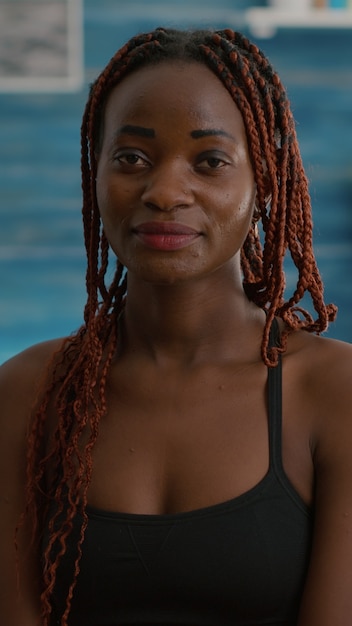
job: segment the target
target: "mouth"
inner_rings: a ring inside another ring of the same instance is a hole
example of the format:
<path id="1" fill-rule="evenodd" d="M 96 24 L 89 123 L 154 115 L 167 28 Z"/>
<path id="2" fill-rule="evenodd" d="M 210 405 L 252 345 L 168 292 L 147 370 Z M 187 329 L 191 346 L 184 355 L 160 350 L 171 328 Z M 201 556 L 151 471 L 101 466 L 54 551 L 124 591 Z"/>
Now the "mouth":
<path id="1" fill-rule="evenodd" d="M 150 248 L 162 250 L 176 250 L 187 246 L 200 236 L 200 232 L 184 224 L 173 222 L 167 222 L 155 221 L 153 222 L 145 222 L 133 228 L 133 231 L 137 238 L 145 245 Z"/>

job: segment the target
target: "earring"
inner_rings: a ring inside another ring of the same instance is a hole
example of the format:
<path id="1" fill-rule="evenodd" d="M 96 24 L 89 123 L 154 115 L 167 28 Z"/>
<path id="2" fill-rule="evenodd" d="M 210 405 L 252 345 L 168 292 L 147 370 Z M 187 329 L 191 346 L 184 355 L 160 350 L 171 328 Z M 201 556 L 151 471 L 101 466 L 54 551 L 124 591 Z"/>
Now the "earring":
<path id="1" fill-rule="evenodd" d="M 257 222 L 252 221 L 252 227 L 255 239 L 258 239 L 259 237 L 259 231 Z"/>
<path id="2" fill-rule="evenodd" d="M 252 218 L 253 224 L 255 224 L 259 221 L 261 217 L 261 213 L 259 208 L 255 205 L 254 208 Z"/>
<path id="3" fill-rule="evenodd" d="M 254 236 L 257 240 L 259 238 L 258 221 L 260 220 L 261 216 L 261 215 L 260 211 L 256 205 L 255 205 L 252 217 L 252 228 L 254 235 Z"/>

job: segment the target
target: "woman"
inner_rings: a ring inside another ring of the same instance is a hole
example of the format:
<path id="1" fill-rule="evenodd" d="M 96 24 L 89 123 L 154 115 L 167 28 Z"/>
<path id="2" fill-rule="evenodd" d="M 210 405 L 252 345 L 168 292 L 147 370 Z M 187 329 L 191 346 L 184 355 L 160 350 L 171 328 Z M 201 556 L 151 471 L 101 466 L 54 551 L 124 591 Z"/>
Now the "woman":
<path id="1" fill-rule="evenodd" d="M 88 261 L 85 323 L 74 336 L 32 347 L 2 366 L 0 561 L 2 575 L 0 621 L 7 625 L 119 626 L 123 624 L 206 625 L 347 626 L 352 620 L 352 519 L 351 393 L 348 383 L 352 359 L 351 346 L 318 336 L 335 317 L 335 307 L 324 304 L 322 284 L 313 254 L 310 200 L 289 103 L 279 78 L 257 47 L 232 30 L 184 32 L 161 29 L 135 37 L 119 50 L 92 87 L 82 123 L 83 220 Z M 286 295 L 283 262 L 287 249 L 298 272 L 295 293 Z M 311 296 L 314 314 L 299 306 L 303 296 Z M 111 272 L 111 253 L 118 259 L 116 273 Z"/>

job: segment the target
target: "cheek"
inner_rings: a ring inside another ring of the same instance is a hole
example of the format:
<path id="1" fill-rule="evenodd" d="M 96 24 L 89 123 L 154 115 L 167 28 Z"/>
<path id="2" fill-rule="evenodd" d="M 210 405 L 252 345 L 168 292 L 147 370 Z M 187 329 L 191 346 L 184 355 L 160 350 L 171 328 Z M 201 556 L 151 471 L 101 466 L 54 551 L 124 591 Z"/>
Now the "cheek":
<path id="1" fill-rule="evenodd" d="M 118 192 L 116 185 L 112 184 L 106 177 L 98 176 L 96 186 L 96 197 L 100 215 L 103 222 L 106 233 L 108 229 L 113 224 L 122 219 L 121 208 L 124 204 L 121 200 L 121 196 Z"/>
<path id="2" fill-rule="evenodd" d="M 238 194 L 231 193 L 227 195 L 227 200 L 223 206 L 223 210 L 218 215 L 218 219 L 215 218 L 214 227 L 223 245 L 224 253 L 226 249 L 226 254 L 232 254 L 238 252 L 242 246 L 247 236 L 251 225 L 255 199 L 255 186 L 251 187 L 246 192 Z"/>
<path id="3" fill-rule="evenodd" d="M 239 219 L 247 219 L 250 224 L 252 217 L 255 203 L 256 195 L 256 186 L 253 184 L 252 188 L 247 190 L 242 196 L 241 202 L 240 202 L 238 210 L 239 215 Z"/>
<path id="4" fill-rule="evenodd" d="M 106 177 L 100 173 L 99 167 L 98 169 L 96 184 L 96 195 L 98 207 L 102 218 L 107 210 L 111 203 L 110 193 L 110 187 L 107 183 Z"/>
<path id="5" fill-rule="evenodd" d="M 241 185 L 238 185 L 233 193 L 227 193 L 223 203 L 222 220 L 223 224 L 228 223 L 232 228 L 236 227 L 239 229 L 246 229 L 250 227 L 255 203 L 256 193 L 256 187 L 254 183 L 253 184 L 245 185 L 241 188 Z"/>
<path id="6" fill-rule="evenodd" d="M 128 201 L 130 193 L 128 189 L 124 190 L 113 177 L 109 176 L 104 172 L 98 171 L 96 185 L 96 193 L 97 203 L 105 235 L 114 254 L 125 264 L 124 255 L 125 242 L 129 231 L 129 218 L 131 214 L 129 207 L 130 205 Z"/>
<path id="7" fill-rule="evenodd" d="M 98 168 L 96 183 L 96 196 L 99 209 L 101 216 L 108 216 L 112 219 L 114 217 L 118 218 L 118 217 L 129 213 L 129 208 L 133 202 L 135 195 L 135 189 L 125 181 L 121 181 L 115 173 L 108 173 Z"/>

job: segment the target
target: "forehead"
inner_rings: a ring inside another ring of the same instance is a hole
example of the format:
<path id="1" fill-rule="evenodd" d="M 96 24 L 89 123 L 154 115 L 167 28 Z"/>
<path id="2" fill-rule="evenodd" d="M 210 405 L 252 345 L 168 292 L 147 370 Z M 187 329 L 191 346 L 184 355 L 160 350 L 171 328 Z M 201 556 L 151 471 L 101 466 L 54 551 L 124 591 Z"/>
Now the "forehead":
<path id="1" fill-rule="evenodd" d="M 198 62 L 163 61 L 163 62 L 137 69 L 123 79 L 112 91 L 107 100 L 105 111 L 105 124 L 112 122 L 136 121 L 146 117 L 173 121 L 176 116 L 186 118 L 193 124 L 205 124 L 211 126 L 217 125 L 243 126 L 242 116 L 228 91 L 217 76 L 206 66 Z"/>

